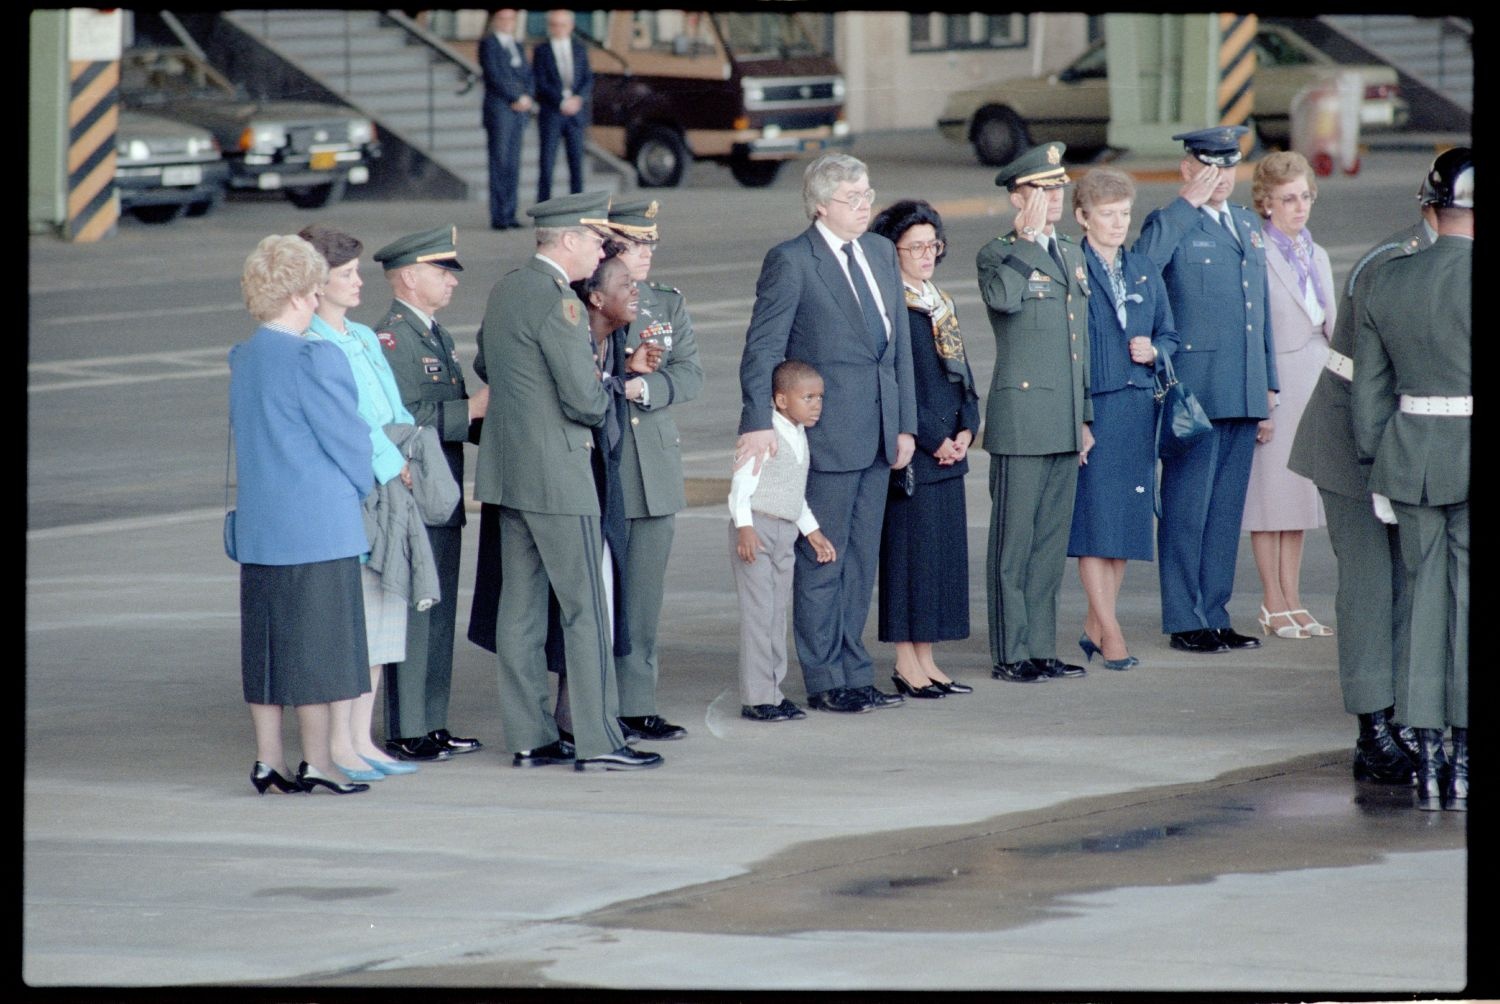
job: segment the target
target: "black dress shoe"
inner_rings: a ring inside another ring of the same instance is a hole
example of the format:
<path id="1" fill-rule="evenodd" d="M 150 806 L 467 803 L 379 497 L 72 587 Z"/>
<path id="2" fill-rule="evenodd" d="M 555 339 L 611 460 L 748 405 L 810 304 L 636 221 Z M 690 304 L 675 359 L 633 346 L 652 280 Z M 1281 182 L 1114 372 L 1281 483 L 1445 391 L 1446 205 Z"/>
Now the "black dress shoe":
<path id="1" fill-rule="evenodd" d="M 1049 679 L 1033 661 L 1026 660 L 1012 663 L 1001 663 L 992 668 L 992 678 L 1008 681 L 1028 683 Z"/>
<path id="2" fill-rule="evenodd" d="M 762 704 L 753 706 L 747 705 L 742 705 L 741 717 L 755 721 L 769 722 L 786 720 L 787 717 L 778 705 Z"/>
<path id="3" fill-rule="evenodd" d="M 575 747 L 568 741 L 560 739 L 541 747 L 515 752 L 512 767 L 534 767 L 574 763 L 576 754 Z"/>
<path id="4" fill-rule="evenodd" d="M 665 760 L 658 754 L 635 750 L 627 746 L 623 746 L 614 751 L 599 756 L 575 760 L 574 767 L 576 771 L 599 770 L 633 770 L 659 767 Z"/>
<path id="5" fill-rule="evenodd" d="M 930 684 L 946 694 L 969 694 L 973 693 L 974 687 L 954 681 L 938 681 L 934 680 Z"/>
<path id="6" fill-rule="evenodd" d="M 845 688 L 831 688 L 831 689 L 808 694 L 808 706 L 816 710 L 839 713 L 861 713 L 873 710 L 874 706 L 865 701 L 859 693 Z"/>
<path id="7" fill-rule="evenodd" d="M 1230 628 L 1222 628 L 1215 630 L 1220 642 L 1230 649 L 1256 649 L 1262 646 L 1260 639 L 1250 636 L 1237 633 Z"/>
<path id="8" fill-rule="evenodd" d="M 464 738 L 454 736 L 446 729 L 440 729 L 429 732 L 427 738 L 433 740 L 436 744 L 454 754 L 473 752 L 483 748 L 483 744 L 478 739 Z"/>
<path id="9" fill-rule="evenodd" d="M 681 739 L 687 735 L 686 729 L 668 722 L 659 715 L 649 715 L 633 717 L 622 717 L 618 719 L 627 742 L 643 739 L 656 741 Z"/>
<path id="10" fill-rule="evenodd" d="M 388 740 L 385 744 L 387 751 L 401 760 L 416 761 L 437 761 L 450 759 L 452 755 L 450 750 L 439 744 L 432 738 L 426 735 L 413 738 L 400 738 Z"/>
<path id="11" fill-rule="evenodd" d="M 931 681 L 920 687 L 916 687 L 908 682 L 897 673 L 893 673 L 891 679 L 899 695 L 922 699 L 940 698 L 946 696 L 946 692 L 940 689 Z"/>
<path id="12" fill-rule="evenodd" d="M 1067 664 L 1055 658 L 1031 659 L 1030 661 L 1045 675 L 1052 678 L 1069 678 L 1086 676 L 1086 671 L 1084 667 L 1072 664 Z"/>
<path id="13" fill-rule="evenodd" d="M 342 783 L 326 777 L 305 761 L 300 764 L 295 781 L 305 792 L 314 793 L 320 786 L 333 794 L 344 795 L 369 791 L 370 785 L 366 783 Z"/>
<path id="14" fill-rule="evenodd" d="M 1217 631 L 1212 629 L 1199 629 L 1191 631 L 1175 632 L 1170 635 L 1169 647 L 1176 649 L 1201 654 L 1221 653 L 1228 650 L 1228 646 L 1221 640 Z"/>
<path id="15" fill-rule="evenodd" d="M 256 761 L 252 769 L 251 779 L 254 786 L 261 795 L 265 794 L 268 789 L 274 787 L 278 793 L 300 793 L 306 790 L 299 781 L 281 775 L 277 770 L 262 762 Z"/>
<path id="16" fill-rule="evenodd" d="M 807 717 L 806 712 L 801 708 L 789 700 L 784 698 L 782 702 L 777 706 L 787 720 L 805 719 Z"/>
<path id="17" fill-rule="evenodd" d="M 872 685 L 859 688 L 850 688 L 849 692 L 857 696 L 869 706 L 877 709 L 893 707 L 904 703 L 905 698 L 897 694 L 891 694 L 880 691 Z"/>

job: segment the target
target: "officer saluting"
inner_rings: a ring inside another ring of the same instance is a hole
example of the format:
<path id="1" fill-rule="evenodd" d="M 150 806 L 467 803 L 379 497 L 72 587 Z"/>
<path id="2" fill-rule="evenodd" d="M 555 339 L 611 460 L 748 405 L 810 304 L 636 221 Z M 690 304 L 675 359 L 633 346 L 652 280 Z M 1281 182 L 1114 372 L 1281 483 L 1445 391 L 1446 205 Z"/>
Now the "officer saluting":
<path id="1" fill-rule="evenodd" d="M 374 254 L 392 287 L 394 299 L 384 319 L 375 328 L 405 406 L 419 424 L 435 428 L 456 482 L 463 486 L 463 443 L 467 440 L 470 420 L 483 414 L 490 392 L 483 386 L 470 398 L 452 338 L 438 323 L 434 315 L 449 304 L 463 267 L 457 259 L 455 226 L 442 226 L 394 240 Z M 447 729 L 464 509 L 462 499 L 446 522 L 427 526 L 444 600 L 425 612 L 408 611 L 407 661 L 396 665 L 387 683 L 388 751 L 402 759 L 431 761 L 482 748 L 480 741 L 453 736 Z"/>
<path id="2" fill-rule="evenodd" d="M 1246 207 L 1228 204 L 1241 154 L 1238 144 L 1247 127 L 1221 126 L 1174 135 L 1186 146 L 1179 168 L 1184 181 L 1177 199 L 1148 215 L 1133 249 L 1150 257 L 1162 272 L 1182 343 L 1172 357 L 1177 377 L 1196 395 L 1214 426 L 1185 453 L 1162 462 L 1158 541 L 1163 627 L 1172 648 L 1200 654 L 1259 647 L 1259 640 L 1233 631 L 1227 607 L 1232 594 L 1241 525 L 1258 424 L 1270 417 L 1278 387 L 1270 318 L 1267 311 L 1268 281 L 1260 219 Z"/>
<path id="3" fill-rule="evenodd" d="M 599 503 L 591 461 L 592 428 L 602 424 L 612 401 L 597 372 L 585 308 L 568 284 L 592 275 L 601 258 L 608 219 L 607 193 L 581 193 L 536 204 L 527 211 L 536 222 L 536 255 L 499 280 L 490 293 L 480 340 L 492 391 L 479 443 L 475 493 L 480 500 L 497 505 L 502 576 L 496 635 L 500 712 L 515 767 L 573 763 L 576 769 L 628 770 L 660 766 L 661 756 L 627 747 L 618 719 L 619 706 L 602 566 L 603 548 Z M 551 713 L 545 646 L 549 586 L 560 607 L 575 744 L 562 741 Z"/>
<path id="4" fill-rule="evenodd" d="M 1092 447 L 1092 403 L 1089 392 L 1088 283 L 1082 250 L 1053 229 L 1063 211 L 1063 190 L 1070 180 L 1061 164 L 1065 145 L 1056 141 L 1032 149 L 999 171 L 994 183 L 1005 186 L 1017 211 L 1014 230 L 983 245 L 977 256 L 979 286 L 996 340 L 996 359 L 986 407 L 982 447 L 992 455 L 989 486 L 992 504 L 987 556 L 987 588 L 992 677 L 1017 683 L 1085 675 L 1085 668 L 1056 659 L 1056 612 L 1075 497 L 1079 464 Z"/>
<path id="5" fill-rule="evenodd" d="M 1438 238 L 1425 252 L 1379 264 L 1359 310 L 1353 381 L 1353 420 L 1360 458 L 1373 462 L 1368 483 L 1377 515 L 1396 522 L 1401 552 L 1411 587 L 1410 635 L 1405 686 L 1396 691 L 1395 714 L 1418 731 L 1417 808 L 1467 809 L 1468 777 L 1469 486 L 1472 398 L 1472 285 L 1474 217 L 1474 169 L 1471 149 L 1458 147 L 1436 158 L 1427 180 L 1435 195 Z M 1453 754 L 1450 765 L 1443 750 L 1444 726 L 1452 726 Z"/>

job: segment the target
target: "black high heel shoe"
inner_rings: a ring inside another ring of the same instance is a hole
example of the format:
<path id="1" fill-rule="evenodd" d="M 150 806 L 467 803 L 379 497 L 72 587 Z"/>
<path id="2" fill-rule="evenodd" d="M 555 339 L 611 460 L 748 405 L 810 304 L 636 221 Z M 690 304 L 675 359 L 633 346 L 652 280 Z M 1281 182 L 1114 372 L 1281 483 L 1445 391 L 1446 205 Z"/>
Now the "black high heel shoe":
<path id="1" fill-rule="evenodd" d="M 968 694 L 973 693 L 973 687 L 951 680 L 945 681 L 931 680 L 930 685 L 937 688 L 945 694 Z"/>
<path id="2" fill-rule="evenodd" d="M 908 682 L 897 673 L 893 673 L 891 678 L 899 694 L 916 698 L 940 698 L 945 696 L 945 692 L 931 682 L 921 687 L 916 687 Z"/>
<path id="3" fill-rule="evenodd" d="M 298 781 L 286 778 L 273 768 L 262 762 L 256 761 L 252 769 L 251 780 L 260 795 L 264 795 L 268 789 L 273 787 L 280 793 L 300 793 L 306 790 Z"/>
<path id="4" fill-rule="evenodd" d="M 354 783 L 342 784 L 322 775 L 305 761 L 300 764 L 296 779 L 308 793 L 313 793 L 319 785 L 324 787 L 333 794 L 342 795 L 367 791 L 371 786 L 367 783 Z"/>

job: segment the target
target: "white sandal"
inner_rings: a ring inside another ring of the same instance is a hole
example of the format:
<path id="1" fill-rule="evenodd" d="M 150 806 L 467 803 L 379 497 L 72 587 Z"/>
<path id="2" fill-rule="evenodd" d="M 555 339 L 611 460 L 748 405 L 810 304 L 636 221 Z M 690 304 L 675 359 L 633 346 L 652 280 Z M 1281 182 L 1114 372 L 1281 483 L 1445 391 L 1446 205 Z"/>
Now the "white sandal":
<path id="1" fill-rule="evenodd" d="M 1293 616 L 1294 622 L 1296 613 L 1308 616 L 1311 623 L 1298 625 L 1306 632 L 1308 637 L 1317 636 L 1322 638 L 1334 635 L 1333 629 L 1320 623 L 1305 609 L 1301 608 L 1287 612 L 1289 616 Z"/>
<path id="2" fill-rule="evenodd" d="M 1278 637 L 1289 639 L 1307 639 L 1311 636 L 1306 629 L 1291 617 L 1291 611 L 1286 611 L 1271 613 L 1263 605 L 1260 607 L 1261 615 L 1259 622 L 1263 630 L 1263 634 L 1269 635 L 1273 630 Z M 1272 628 L 1270 621 L 1277 617 L 1286 617 L 1291 623 L 1287 626 Z"/>

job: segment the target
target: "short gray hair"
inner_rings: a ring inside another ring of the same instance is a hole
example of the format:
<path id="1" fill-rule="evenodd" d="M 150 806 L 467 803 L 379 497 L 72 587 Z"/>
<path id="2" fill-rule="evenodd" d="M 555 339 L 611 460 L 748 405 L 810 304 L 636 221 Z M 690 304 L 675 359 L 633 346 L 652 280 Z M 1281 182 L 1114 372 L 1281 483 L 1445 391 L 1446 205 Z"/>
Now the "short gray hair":
<path id="1" fill-rule="evenodd" d="M 848 154 L 836 152 L 821 156 L 809 164 L 804 173 L 803 188 L 804 208 L 810 220 L 817 220 L 817 206 L 828 204 L 839 185 L 869 176 L 865 163 Z"/>

